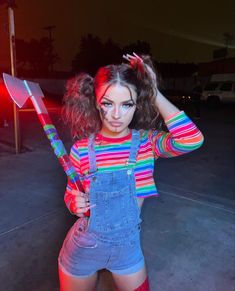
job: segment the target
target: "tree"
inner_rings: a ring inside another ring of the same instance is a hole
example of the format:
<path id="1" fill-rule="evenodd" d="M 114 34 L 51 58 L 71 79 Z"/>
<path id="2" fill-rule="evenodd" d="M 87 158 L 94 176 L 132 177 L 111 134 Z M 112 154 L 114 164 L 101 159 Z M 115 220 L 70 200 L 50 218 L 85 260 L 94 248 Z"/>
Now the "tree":
<path id="1" fill-rule="evenodd" d="M 36 39 L 31 39 L 30 41 L 26 41 L 21 39 L 16 39 L 17 55 L 17 64 L 20 69 L 30 69 L 37 73 L 44 74 L 49 73 L 54 64 L 58 62 L 59 58 L 57 54 L 53 52 L 53 46 L 52 42 L 47 36 L 38 40 Z"/>
<path id="2" fill-rule="evenodd" d="M 72 61 L 72 68 L 73 72 L 80 72 L 85 71 L 91 74 L 93 74 L 97 71 L 99 67 L 107 65 L 107 64 L 120 62 L 121 56 L 121 50 L 119 46 L 110 39 L 108 39 L 104 44 L 99 37 L 89 34 L 82 37 L 80 44 L 80 51 L 77 53 Z"/>
<path id="3" fill-rule="evenodd" d="M 128 54 L 126 53 L 132 54 L 134 51 L 137 54 L 141 55 L 142 54 L 151 55 L 151 49 L 150 44 L 144 41 L 138 40 L 136 42 L 129 44 L 125 46 L 124 46 L 122 50 L 123 54 Z"/>
<path id="4" fill-rule="evenodd" d="M 15 0 L 0 0 L 0 5 L 5 4 L 8 6 L 12 7 L 16 7 Z"/>

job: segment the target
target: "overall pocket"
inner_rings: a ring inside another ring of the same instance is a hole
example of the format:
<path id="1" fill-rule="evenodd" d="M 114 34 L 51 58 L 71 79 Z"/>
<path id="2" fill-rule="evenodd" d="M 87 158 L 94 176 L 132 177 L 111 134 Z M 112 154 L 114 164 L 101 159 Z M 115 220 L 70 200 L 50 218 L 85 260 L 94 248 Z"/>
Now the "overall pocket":
<path id="1" fill-rule="evenodd" d="M 83 219 L 79 220 L 76 224 L 73 235 L 73 240 L 76 245 L 82 248 L 96 248 L 97 246 L 97 242 L 96 235 L 92 233 L 87 231 L 87 228 L 84 228 L 84 223 Z"/>

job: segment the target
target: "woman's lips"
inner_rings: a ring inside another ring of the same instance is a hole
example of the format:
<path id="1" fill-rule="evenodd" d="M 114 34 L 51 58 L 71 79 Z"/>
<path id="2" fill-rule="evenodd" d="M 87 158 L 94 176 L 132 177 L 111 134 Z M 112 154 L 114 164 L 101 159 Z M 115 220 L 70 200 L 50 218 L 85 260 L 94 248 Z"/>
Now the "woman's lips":
<path id="1" fill-rule="evenodd" d="M 120 122 L 110 122 L 110 125 L 114 127 L 119 127 L 124 123 Z"/>

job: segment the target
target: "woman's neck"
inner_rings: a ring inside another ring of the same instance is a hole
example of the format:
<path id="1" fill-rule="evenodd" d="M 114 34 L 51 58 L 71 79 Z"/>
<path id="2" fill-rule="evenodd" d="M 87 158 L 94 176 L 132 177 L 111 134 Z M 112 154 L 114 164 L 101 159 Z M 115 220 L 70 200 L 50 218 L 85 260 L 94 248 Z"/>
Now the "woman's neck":
<path id="1" fill-rule="evenodd" d="M 121 138 L 126 136 L 130 134 L 130 129 L 128 128 L 120 132 L 115 132 L 109 131 L 104 128 L 102 128 L 100 132 L 101 135 L 108 138 Z"/>

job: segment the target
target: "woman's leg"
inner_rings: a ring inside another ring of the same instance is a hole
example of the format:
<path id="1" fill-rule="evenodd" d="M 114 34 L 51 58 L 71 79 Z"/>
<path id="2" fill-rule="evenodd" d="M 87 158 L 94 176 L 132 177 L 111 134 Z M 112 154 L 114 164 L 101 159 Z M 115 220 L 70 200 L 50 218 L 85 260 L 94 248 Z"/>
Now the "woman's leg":
<path id="1" fill-rule="evenodd" d="M 91 276 L 82 278 L 77 278 L 69 275 L 65 273 L 59 268 L 59 275 L 60 287 L 60 291 L 94 291 L 97 279 L 97 273 Z"/>
<path id="2" fill-rule="evenodd" d="M 131 291 L 138 290 L 143 291 L 147 291 L 150 289 L 148 288 L 147 275 L 146 268 L 144 267 L 139 271 L 135 273 L 131 274 L 123 275 L 112 273 L 115 283 L 119 291 Z"/>

